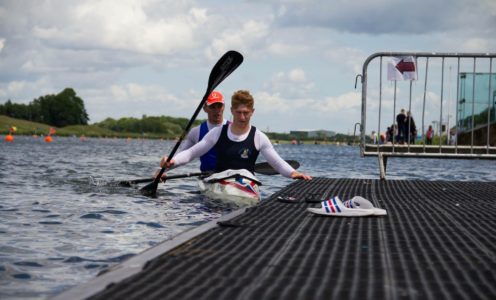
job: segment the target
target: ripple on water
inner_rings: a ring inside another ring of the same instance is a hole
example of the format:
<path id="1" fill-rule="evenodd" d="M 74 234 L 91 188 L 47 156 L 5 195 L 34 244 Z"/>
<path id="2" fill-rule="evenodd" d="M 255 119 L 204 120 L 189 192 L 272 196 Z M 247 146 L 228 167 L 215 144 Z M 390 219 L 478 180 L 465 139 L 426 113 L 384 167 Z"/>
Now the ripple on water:
<path id="1" fill-rule="evenodd" d="M 50 210 L 44 209 L 32 209 L 33 212 L 37 212 L 46 213 L 52 212 Z"/>
<path id="2" fill-rule="evenodd" d="M 124 214 L 128 213 L 126 211 L 116 210 L 109 209 L 109 210 L 98 211 L 95 213 L 100 213 L 116 215 Z"/>
<path id="3" fill-rule="evenodd" d="M 85 219 L 103 219 L 104 216 L 102 214 L 96 213 L 89 213 L 87 214 L 86 214 L 80 217 L 80 218 Z"/>
<path id="4" fill-rule="evenodd" d="M 92 263 L 92 264 L 85 265 L 84 268 L 87 269 L 106 268 L 108 267 L 108 264 L 96 264 Z"/>
<path id="5" fill-rule="evenodd" d="M 156 228 L 163 228 L 165 227 L 160 224 L 161 223 L 153 222 L 147 222 L 139 221 L 135 224 L 144 225 L 145 225 L 149 227 Z"/>
<path id="6" fill-rule="evenodd" d="M 41 221 L 37 223 L 40 223 L 38 224 L 49 225 L 59 225 L 63 223 L 59 221 Z"/>
<path id="7" fill-rule="evenodd" d="M 31 275 L 27 273 L 20 273 L 16 274 L 14 274 L 11 276 L 17 279 L 20 279 L 24 280 L 31 279 Z"/>
<path id="8" fill-rule="evenodd" d="M 45 218 L 53 218 L 60 217 L 60 215 L 58 214 L 53 214 L 45 216 Z"/>
<path id="9" fill-rule="evenodd" d="M 19 262 L 14 262 L 14 265 L 20 266 L 37 267 L 42 267 L 44 266 L 36 262 L 28 261 L 21 261 Z"/>
<path id="10" fill-rule="evenodd" d="M 9 212 L 14 212 L 19 210 L 16 208 L 6 208 L 4 209 L 0 209 L 0 211 Z"/>
<path id="11" fill-rule="evenodd" d="M 207 222 L 208 221 L 202 220 L 201 221 L 197 221 L 188 223 L 181 223 L 175 224 L 178 226 L 192 226 L 194 227 L 199 226 Z"/>
<path id="12" fill-rule="evenodd" d="M 135 254 L 133 253 L 128 253 L 112 258 L 111 258 L 106 261 L 111 262 L 121 262 L 128 259 L 129 258 L 135 256 Z"/>
<path id="13" fill-rule="evenodd" d="M 63 260 L 64 263 L 79 263 L 84 261 L 88 261 L 86 259 L 76 256 L 72 256 Z"/>
<path id="14" fill-rule="evenodd" d="M 77 263 L 87 262 L 96 263 L 104 263 L 121 262 L 135 255 L 134 253 L 125 253 L 127 254 L 120 255 L 116 257 L 113 257 L 105 259 L 89 259 L 78 256 L 72 256 L 67 258 L 62 261 L 65 263 L 72 263 L 70 264 Z"/>

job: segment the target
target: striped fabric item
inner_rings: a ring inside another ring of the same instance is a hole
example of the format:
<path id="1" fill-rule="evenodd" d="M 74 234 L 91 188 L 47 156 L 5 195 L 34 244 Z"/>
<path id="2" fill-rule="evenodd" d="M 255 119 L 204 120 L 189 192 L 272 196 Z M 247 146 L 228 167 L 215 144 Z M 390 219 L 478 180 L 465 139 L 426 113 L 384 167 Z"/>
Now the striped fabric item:
<path id="1" fill-rule="evenodd" d="M 322 202 L 322 208 L 324 212 L 329 213 L 341 213 L 341 210 L 338 204 L 337 203 L 336 198 L 337 198 L 339 202 L 339 198 L 336 196 L 337 197 L 333 197 L 327 200 Z"/>
<path id="2" fill-rule="evenodd" d="M 343 205 L 348 208 L 357 208 L 357 207 L 352 200 L 348 200 L 344 202 Z"/>

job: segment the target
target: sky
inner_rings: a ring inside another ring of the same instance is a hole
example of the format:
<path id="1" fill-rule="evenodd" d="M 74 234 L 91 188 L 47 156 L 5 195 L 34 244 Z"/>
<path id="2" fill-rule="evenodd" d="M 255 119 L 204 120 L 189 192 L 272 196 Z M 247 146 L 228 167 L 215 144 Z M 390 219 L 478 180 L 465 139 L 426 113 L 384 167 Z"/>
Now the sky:
<path id="1" fill-rule="evenodd" d="M 363 63 L 372 53 L 385 51 L 406 52 L 496 52 L 496 0 L 419 0 L 415 1 L 383 0 L 330 1 L 326 0 L 256 0 L 252 1 L 220 0 L 207 1 L 179 0 L 31 0 L 1 0 L 0 8 L 0 104 L 9 100 L 26 104 L 43 95 L 58 93 L 67 87 L 73 88 L 84 101 L 91 123 L 110 118 L 153 116 L 163 115 L 190 118 L 204 95 L 211 68 L 227 50 L 236 50 L 244 56 L 244 63 L 216 88 L 229 100 L 235 90 L 249 90 L 255 97 L 255 113 L 251 123 L 264 131 L 285 132 L 292 130 L 328 130 L 353 135 L 354 126 L 361 119 L 361 85 L 355 86 L 355 77 L 362 72 Z M 228 102 L 224 117 L 230 118 Z M 198 118 L 207 118 L 202 112 Z"/>

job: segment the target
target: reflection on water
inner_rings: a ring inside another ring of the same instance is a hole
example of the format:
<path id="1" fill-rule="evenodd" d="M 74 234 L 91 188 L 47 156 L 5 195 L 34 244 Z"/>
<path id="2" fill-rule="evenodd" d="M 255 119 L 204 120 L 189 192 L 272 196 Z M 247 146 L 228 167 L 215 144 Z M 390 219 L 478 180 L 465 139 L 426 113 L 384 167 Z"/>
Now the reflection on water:
<path id="1" fill-rule="evenodd" d="M 171 180 L 159 186 L 159 197 L 152 199 L 142 196 L 136 188 L 122 188 L 112 183 L 120 180 L 149 177 L 153 174 L 162 155 L 170 152 L 174 143 L 164 141 L 101 139 L 88 139 L 83 142 L 76 138 L 57 138 L 50 144 L 28 137 L 16 137 L 15 143 L 0 143 L 0 273 L 0 299 L 43 299 L 92 278 L 100 271 L 181 232 L 218 217 L 234 209 L 204 198 L 197 191 L 196 179 L 192 178 Z M 320 145 L 279 145 L 275 147 L 283 158 L 298 160 L 301 164 L 301 170 L 313 176 L 336 178 L 378 178 L 377 158 L 360 158 L 358 148 Z M 496 177 L 493 161 L 414 159 L 389 158 L 387 171 L 388 179 L 457 180 L 478 180 L 493 181 Z M 280 176 L 256 175 L 264 184 L 261 188 L 263 198 L 292 182 Z M 173 170 L 176 174 L 197 171 L 198 162 Z"/>

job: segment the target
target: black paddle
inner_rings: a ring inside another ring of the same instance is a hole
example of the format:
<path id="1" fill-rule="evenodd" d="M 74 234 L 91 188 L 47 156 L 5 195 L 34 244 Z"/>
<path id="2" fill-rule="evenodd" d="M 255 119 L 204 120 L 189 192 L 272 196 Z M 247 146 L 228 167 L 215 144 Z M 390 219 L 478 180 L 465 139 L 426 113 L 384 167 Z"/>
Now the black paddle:
<path id="1" fill-rule="evenodd" d="M 207 99 L 211 92 L 243 62 L 243 56 L 239 53 L 235 51 L 229 51 L 224 54 L 214 66 L 210 74 L 207 88 L 205 94 L 195 112 L 186 127 L 173 149 L 169 155 L 167 161 L 168 162 L 172 159 L 179 146 L 192 125 Z M 155 178 L 153 182 L 145 186 L 141 190 L 142 194 L 149 196 L 154 196 L 156 192 L 161 177 L 166 168 L 162 168 Z"/>
<path id="2" fill-rule="evenodd" d="M 266 162 L 262 162 L 264 163 L 259 163 L 255 164 L 255 172 L 260 174 L 267 175 L 275 175 L 280 174 L 271 166 Z M 124 187 L 130 187 L 136 184 L 150 182 L 155 180 L 155 178 L 141 178 L 143 179 L 138 179 L 122 181 L 118 182 L 117 184 Z M 193 173 L 189 173 L 167 176 L 165 180 L 174 179 L 200 176 L 204 176 L 212 174 L 211 172 L 197 172 Z M 291 165 L 294 169 L 298 169 L 300 165 L 299 162 L 292 160 L 286 160 L 287 163 Z"/>
<path id="3" fill-rule="evenodd" d="M 118 182 L 118 185 L 125 187 L 130 187 L 133 185 L 141 183 L 145 183 L 150 182 L 155 180 L 155 178 L 141 178 L 143 179 L 139 179 L 123 181 Z M 166 180 L 173 179 L 183 178 L 199 176 L 204 176 L 212 174 L 213 173 L 207 172 L 197 172 L 195 173 L 191 173 L 181 174 L 168 176 L 167 175 Z"/>
<path id="4" fill-rule="evenodd" d="M 267 175 L 275 175 L 280 174 L 267 162 L 262 162 L 264 163 L 259 163 L 255 164 L 255 172 L 260 174 Z M 286 161 L 289 165 L 295 169 L 298 169 L 300 166 L 299 162 L 294 160 L 286 160 Z"/>

